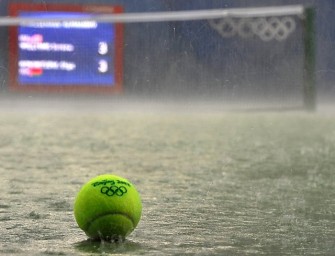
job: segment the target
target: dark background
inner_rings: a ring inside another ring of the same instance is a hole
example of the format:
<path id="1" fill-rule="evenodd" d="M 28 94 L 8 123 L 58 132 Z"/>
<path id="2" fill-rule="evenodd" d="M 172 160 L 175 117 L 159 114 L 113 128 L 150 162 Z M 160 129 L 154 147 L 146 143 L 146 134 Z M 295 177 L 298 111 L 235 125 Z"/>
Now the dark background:
<path id="1" fill-rule="evenodd" d="M 197 63 L 195 67 L 186 71 L 187 77 L 179 77 L 179 92 L 182 83 L 188 76 L 192 81 L 192 74 L 196 75 L 194 79 L 198 81 L 199 77 L 195 74 L 201 65 L 211 66 L 211 71 L 217 67 L 218 58 L 213 62 L 218 54 L 214 37 L 202 36 L 206 31 L 196 22 L 180 23 L 164 23 L 127 24 L 125 28 L 124 71 L 124 84 L 125 92 L 138 94 L 142 93 L 166 91 L 170 73 L 183 67 L 183 59 L 194 59 Z M 140 1 L 136 0 L 97 0 L 93 1 L 83 0 L 33 1 L 29 0 L 20 2 L 39 3 L 101 4 L 120 4 L 124 6 L 125 12 L 146 12 L 179 10 L 244 7 L 271 6 L 294 4 L 312 5 L 316 8 L 317 56 L 316 70 L 317 80 L 317 87 L 319 94 L 331 95 L 335 90 L 333 85 L 335 77 L 335 52 L 334 48 L 335 30 L 335 2 L 331 0 L 318 1 L 314 0 L 257 0 L 253 1 L 247 0 L 242 1 L 232 0 L 144 0 Z M 255 63 L 262 66 L 260 72 L 266 73 L 267 53 L 271 47 L 253 42 L 251 45 L 239 45 L 241 55 L 245 58 L 251 59 L 255 56 L 265 56 L 263 62 L 260 58 Z M 8 32 L 6 27 L 0 27 L 1 44 L 0 51 L 0 80 L 5 92 L 8 79 L 7 61 L 9 57 L 8 50 Z M 237 78 L 229 78 L 227 82 L 228 87 L 247 77 L 239 76 L 240 65 L 234 66 L 240 56 L 233 56 L 224 58 L 226 63 L 230 62 L 228 73 L 234 73 Z M 302 53 L 301 37 L 298 45 L 294 43 L 290 45 L 288 52 L 286 52 L 288 69 L 294 56 Z M 12 1 L 0 0 L 0 15 L 7 16 L 7 6 Z M 199 89 L 202 83 L 192 82 L 184 86 L 185 91 L 195 88 Z M 233 52 L 229 50 L 229 44 L 237 44 L 232 42 L 228 42 L 220 49 L 227 50 L 228 55 Z M 204 76 L 204 82 L 209 77 L 208 72 Z M 224 79 L 218 75 L 214 80 Z M 186 58 L 180 56 L 184 51 Z M 227 72 L 227 65 L 222 66 Z M 171 63 L 177 65 L 171 68 Z M 276 59 L 274 54 L 271 59 Z M 279 56 L 280 51 L 276 54 Z"/>

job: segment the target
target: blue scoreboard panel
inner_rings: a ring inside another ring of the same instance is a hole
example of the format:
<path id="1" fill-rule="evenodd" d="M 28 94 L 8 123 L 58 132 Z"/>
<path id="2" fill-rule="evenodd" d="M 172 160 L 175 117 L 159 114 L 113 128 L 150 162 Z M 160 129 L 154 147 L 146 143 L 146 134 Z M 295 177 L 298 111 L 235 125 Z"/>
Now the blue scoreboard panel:
<path id="1" fill-rule="evenodd" d="M 9 40 L 10 56 L 9 60 L 11 76 L 10 81 L 10 88 L 17 90 L 60 91 L 79 91 L 96 92 L 101 91 L 122 92 L 122 61 L 123 55 L 122 28 L 121 24 L 105 23 L 100 23 L 88 18 L 93 14 L 104 13 L 122 13 L 122 8 L 118 6 L 93 6 L 51 5 L 13 4 L 10 8 L 10 15 L 19 17 L 28 18 L 47 19 L 47 22 L 36 21 L 23 24 L 15 27 L 11 27 Z"/>

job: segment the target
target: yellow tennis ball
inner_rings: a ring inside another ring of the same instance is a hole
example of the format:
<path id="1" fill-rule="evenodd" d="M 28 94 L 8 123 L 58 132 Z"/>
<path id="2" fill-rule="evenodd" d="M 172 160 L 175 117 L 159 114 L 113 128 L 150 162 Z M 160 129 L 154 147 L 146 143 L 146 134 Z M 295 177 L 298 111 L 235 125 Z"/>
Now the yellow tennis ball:
<path id="1" fill-rule="evenodd" d="M 122 240 L 134 230 L 140 220 L 141 216 L 142 206 L 140 196 L 133 184 L 132 184 L 126 179 L 115 175 L 105 174 L 96 177 L 92 179 L 81 188 L 75 200 L 74 209 L 74 215 L 79 227 L 92 239 L 113 240 Z"/>

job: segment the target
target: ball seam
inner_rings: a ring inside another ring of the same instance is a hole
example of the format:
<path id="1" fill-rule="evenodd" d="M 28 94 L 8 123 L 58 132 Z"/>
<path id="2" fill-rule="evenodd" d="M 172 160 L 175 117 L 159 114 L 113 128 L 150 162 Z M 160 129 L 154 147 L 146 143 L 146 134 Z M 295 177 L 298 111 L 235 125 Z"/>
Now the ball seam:
<path id="1" fill-rule="evenodd" d="M 120 212 L 115 212 L 111 213 L 106 213 L 95 216 L 94 219 L 91 220 L 87 222 L 87 224 L 85 226 L 84 230 L 89 230 L 89 229 L 91 225 L 96 219 L 109 215 L 121 215 L 125 217 L 130 220 L 133 226 L 133 228 L 135 228 L 135 224 L 133 219 L 127 214 Z"/>

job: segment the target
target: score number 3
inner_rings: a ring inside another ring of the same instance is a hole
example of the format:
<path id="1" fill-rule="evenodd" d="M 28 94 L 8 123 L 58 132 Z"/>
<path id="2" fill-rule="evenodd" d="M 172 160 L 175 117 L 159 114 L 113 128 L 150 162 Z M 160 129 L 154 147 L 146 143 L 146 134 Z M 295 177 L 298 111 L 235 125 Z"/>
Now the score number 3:
<path id="1" fill-rule="evenodd" d="M 99 42 L 98 47 L 98 52 L 100 55 L 104 55 L 108 54 L 109 49 L 108 48 L 108 44 L 106 42 L 102 41 L 103 42 Z M 108 70 L 108 62 L 105 60 L 99 60 L 98 65 L 98 69 L 99 73 L 106 73 Z"/>

